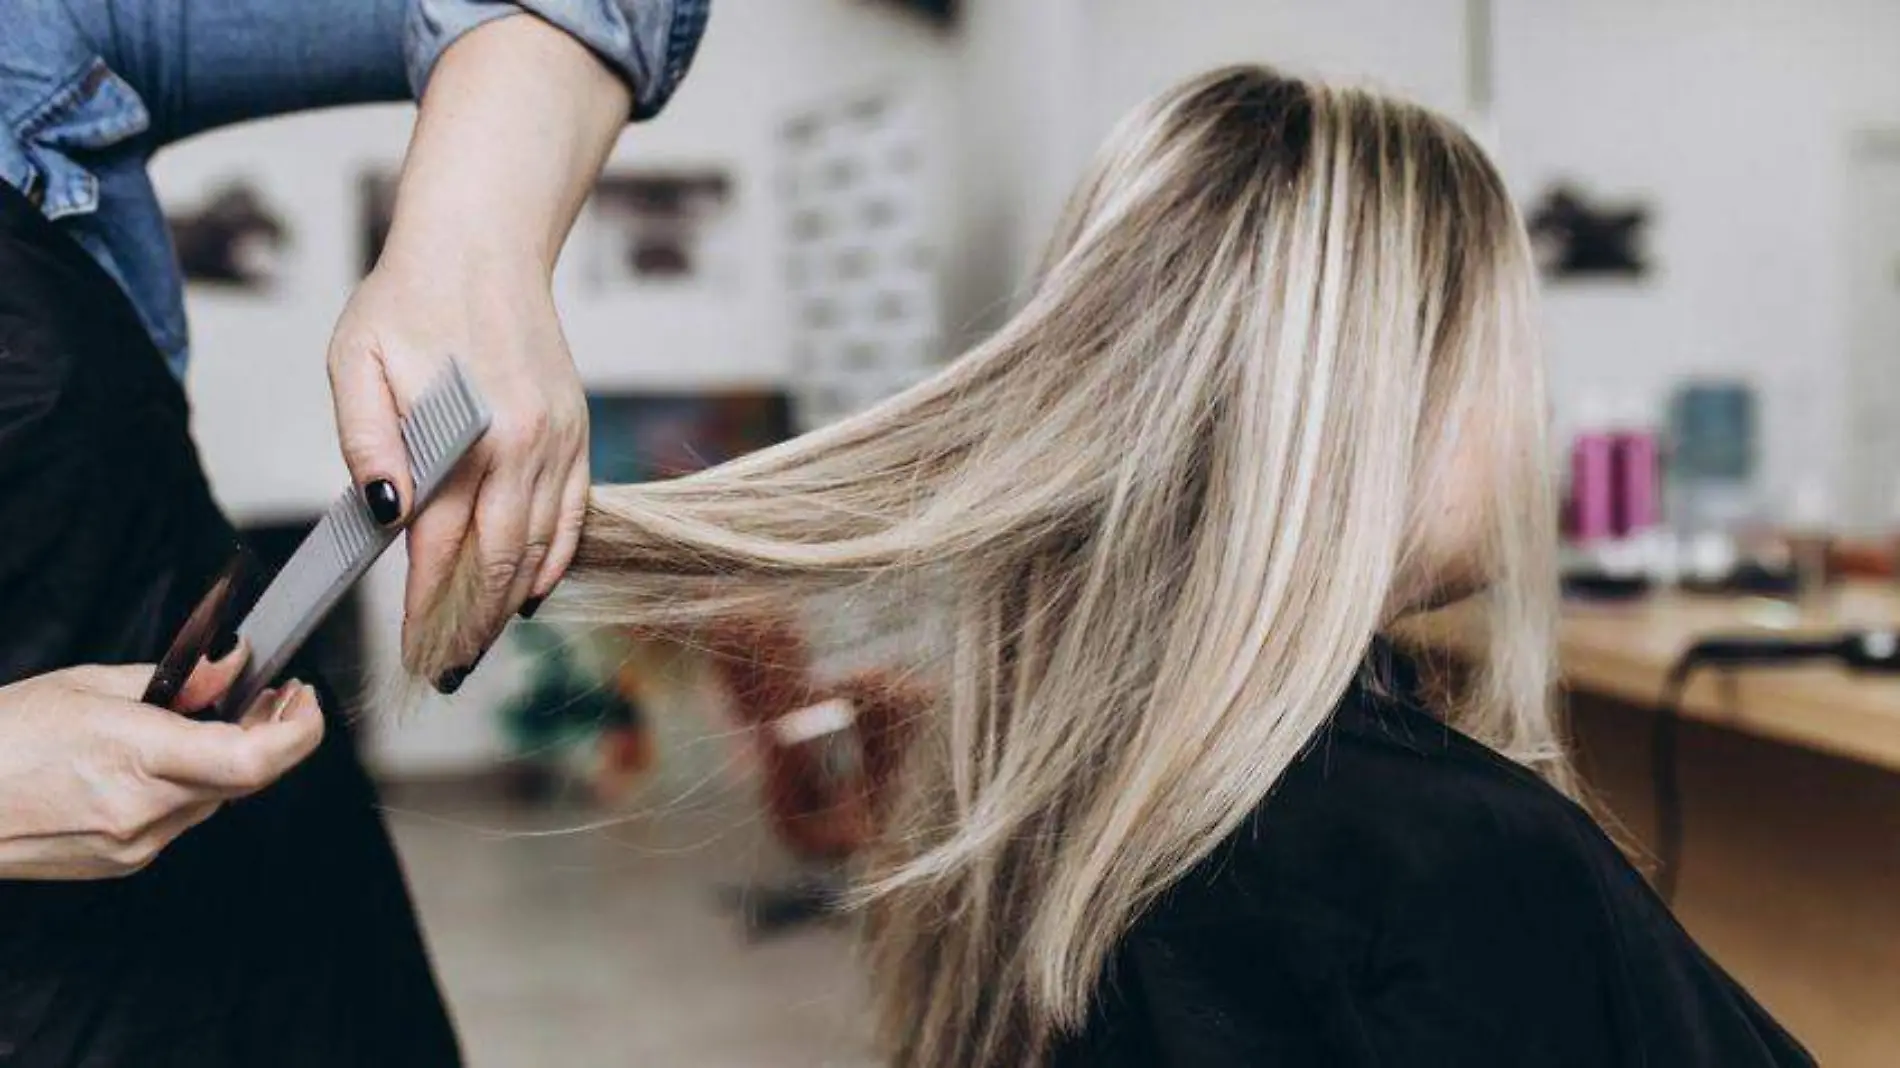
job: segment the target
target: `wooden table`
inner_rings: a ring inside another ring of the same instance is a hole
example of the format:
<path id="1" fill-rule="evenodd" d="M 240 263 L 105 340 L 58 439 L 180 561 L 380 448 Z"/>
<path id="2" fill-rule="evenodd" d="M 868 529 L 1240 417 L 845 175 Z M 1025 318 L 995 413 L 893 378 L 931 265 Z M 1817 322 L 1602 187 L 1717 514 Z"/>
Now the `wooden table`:
<path id="1" fill-rule="evenodd" d="M 1900 677 L 1856 674 L 1836 666 L 1703 671 L 1684 695 L 1678 754 L 1685 834 L 1676 913 L 1700 943 L 1830 1067 L 1891 1068 L 1900 1064 L 1900 773 Z M 1677 655 L 1698 637 L 1771 627 L 1816 631 L 1900 623 L 1900 588 L 1862 584 L 1843 588 L 1797 610 L 1771 603 L 1668 594 L 1629 604 L 1566 604 L 1560 631 L 1560 657 L 1581 770 L 1595 800 L 1625 841 L 1647 841 L 1655 818 L 1650 776 L 1650 726 L 1666 673 Z M 1470 611 L 1451 610 L 1417 622 L 1412 637 L 1446 651 L 1468 655 L 1482 646 L 1484 629 Z"/>
<path id="2" fill-rule="evenodd" d="M 1723 598 L 1667 592 L 1628 603 L 1567 603 L 1559 631 L 1560 667 L 1567 687 L 1641 708 L 1658 702 L 1667 672 L 1679 654 L 1697 639 L 1711 635 L 1776 631 L 1822 633 L 1853 627 L 1900 627 L 1900 586 L 1855 582 L 1799 606 L 1756 598 Z M 1900 772 L 1900 676 L 1854 673 L 1841 666 L 1812 666 L 1700 671 L 1682 697 L 1682 715 L 1746 734 L 1816 750 Z M 1421 620 L 1416 633 L 1429 643 L 1464 655 L 1477 651 L 1484 640 L 1484 629 L 1472 611 L 1461 607 Z"/>

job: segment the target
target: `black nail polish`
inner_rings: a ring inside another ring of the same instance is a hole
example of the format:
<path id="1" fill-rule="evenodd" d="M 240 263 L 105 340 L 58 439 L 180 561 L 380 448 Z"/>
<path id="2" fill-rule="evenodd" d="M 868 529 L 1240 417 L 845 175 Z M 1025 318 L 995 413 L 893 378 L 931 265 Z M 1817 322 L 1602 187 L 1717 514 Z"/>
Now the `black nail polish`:
<path id="1" fill-rule="evenodd" d="M 207 657 L 213 661 L 222 661 L 234 651 L 238 642 L 238 636 L 235 627 L 227 627 L 219 630 L 207 648 Z"/>
<path id="2" fill-rule="evenodd" d="M 380 525 L 386 527 L 396 522 L 401 516 L 402 507 L 399 494 L 392 482 L 386 479 L 377 479 L 363 486 L 363 497 L 373 519 Z"/>
<path id="3" fill-rule="evenodd" d="M 451 695 L 457 692 L 466 680 L 478 667 L 487 654 L 489 648 L 485 648 L 466 665 L 444 671 L 435 682 L 435 687 L 442 695 Z"/>
<path id="4" fill-rule="evenodd" d="M 518 611 L 519 618 L 530 621 L 545 601 L 545 596 L 531 597 L 524 601 Z"/>
<path id="5" fill-rule="evenodd" d="M 446 670 L 434 680 L 435 689 L 442 695 L 453 695 L 459 690 L 469 674 L 471 669 L 467 667 L 459 667 Z"/>

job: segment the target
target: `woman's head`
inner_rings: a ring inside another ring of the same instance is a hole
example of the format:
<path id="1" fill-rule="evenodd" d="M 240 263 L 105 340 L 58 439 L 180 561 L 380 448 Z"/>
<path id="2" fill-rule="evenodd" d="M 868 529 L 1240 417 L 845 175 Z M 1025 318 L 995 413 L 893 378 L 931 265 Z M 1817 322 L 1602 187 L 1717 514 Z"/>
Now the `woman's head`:
<path id="1" fill-rule="evenodd" d="M 1447 714 L 1498 749 L 1559 777 L 1563 762 L 1545 707 L 1551 535 L 1528 252 L 1514 209 L 1484 154 L 1451 123 L 1410 104 L 1240 67 L 1209 73 L 1163 95 L 1123 123 L 1070 207 L 1026 306 L 995 335 L 929 381 L 853 420 L 674 483 L 598 488 L 566 600 L 586 616 L 647 624 L 683 623 L 827 588 L 886 582 L 945 618 L 945 641 L 920 665 L 942 697 L 920 722 L 872 884 L 871 952 L 895 1063 L 962 1066 L 1030 1063 L 1060 1028 L 1078 1024 L 1112 946 L 1146 903 L 1238 826 L 1311 739 L 1363 663 L 1370 641 L 1395 616 L 1456 591 L 1488 590 L 1496 638 L 1479 687 Z"/>
<path id="2" fill-rule="evenodd" d="M 1485 527 L 1498 508 L 1525 504 L 1516 488 L 1538 479 L 1541 466 L 1541 374 L 1530 323 L 1532 287 L 1519 221 L 1501 181 L 1481 150 L 1452 123 L 1420 107 L 1362 91 L 1332 89 L 1248 66 L 1214 71 L 1162 95 L 1125 120 L 1074 197 L 1045 263 L 1044 289 L 1071 304 L 1057 319 L 1089 322 L 1138 368 L 1154 353 L 1170 352 L 1183 379 L 1205 371 L 1205 389 L 1252 388 L 1259 428 L 1283 456 L 1301 434 L 1324 436 L 1328 425 L 1344 430 L 1315 456 L 1332 486 L 1355 473 L 1388 478 L 1400 467 L 1374 452 L 1410 448 L 1409 496 L 1386 495 L 1407 512 L 1394 578 L 1403 594 L 1430 601 L 1443 580 L 1466 591 L 1499 563 Z M 1513 488 L 1509 502 L 1487 499 L 1486 486 Z"/>

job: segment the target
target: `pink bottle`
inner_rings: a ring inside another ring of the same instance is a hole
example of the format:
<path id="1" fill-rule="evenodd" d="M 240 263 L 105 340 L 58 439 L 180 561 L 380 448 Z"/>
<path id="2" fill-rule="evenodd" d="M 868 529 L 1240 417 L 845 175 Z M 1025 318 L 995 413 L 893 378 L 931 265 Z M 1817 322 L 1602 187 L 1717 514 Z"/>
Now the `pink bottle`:
<path id="1" fill-rule="evenodd" d="M 1627 404 L 1613 409 L 1589 397 L 1580 412 L 1579 428 L 1572 443 L 1570 491 L 1566 509 L 1573 543 L 1582 546 L 1626 541 L 1654 528 L 1660 521 L 1660 460 L 1658 437 L 1639 404 Z"/>
<path id="2" fill-rule="evenodd" d="M 1571 472 L 1568 510 L 1571 526 L 1571 536 L 1575 544 L 1588 545 L 1616 536 L 1616 520 L 1615 437 L 1599 405 L 1586 403 L 1583 407 L 1582 418 L 1571 448 Z"/>
<path id="3" fill-rule="evenodd" d="M 1659 457 L 1656 434 L 1653 429 L 1626 425 L 1611 433 L 1611 461 L 1613 490 L 1612 525 L 1616 537 L 1628 537 L 1640 534 L 1656 526 L 1660 518 Z"/>

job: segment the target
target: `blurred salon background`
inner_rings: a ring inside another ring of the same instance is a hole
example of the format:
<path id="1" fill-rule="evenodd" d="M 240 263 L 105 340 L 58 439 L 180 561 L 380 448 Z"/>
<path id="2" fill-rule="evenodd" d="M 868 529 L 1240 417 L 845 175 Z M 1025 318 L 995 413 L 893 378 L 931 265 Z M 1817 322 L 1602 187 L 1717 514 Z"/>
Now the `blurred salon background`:
<path id="1" fill-rule="evenodd" d="M 661 119 L 627 129 L 556 274 L 563 324 L 590 393 L 596 479 L 664 478 L 825 423 L 912 383 L 1001 321 L 1018 299 L 1066 192 L 1117 118 L 1150 93 L 1210 65 L 1243 59 L 1398 89 L 1462 120 L 1492 149 L 1531 225 L 1540 265 L 1567 544 L 1563 661 L 1584 769 L 1702 943 L 1830 1066 L 1900 1064 L 1900 682 L 1891 635 L 1900 613 L 1900 2 L 1860 0 L 719 0 L 691 77 Z M 395 672 L 403 561 L 393 553 L 325 631 L 323 656 L 362 689 L 363 746 L 378 775 L 445 987 L 474 1065 L 870 1065 L 850 924 L 832 913 L 867 817 L 843 800 L 878 763 L 866 746 L 893 699 L 874 674 L 880 650 L 909 639 L 908 620 L 857 602 L 686 643 L 520 622 L 456 697 L 397 707 L 373 695 Z M 195 429 L 218 496 L 267 551 L 287 551 L 348 481 L 336 449 L 322 354 L 337 313 L 378 250 L 412 109 L 390 106 L 275 120 L 198 138 L 160 156 L 154 168 L 190 281 Z M 1665 696 L 1668 671 L 1699 641 L 1733 635 L 1790 640 L 1752 646 Z M 1424 635 L 1454 650 L 1471 635 L 1454 612 Z"/>

